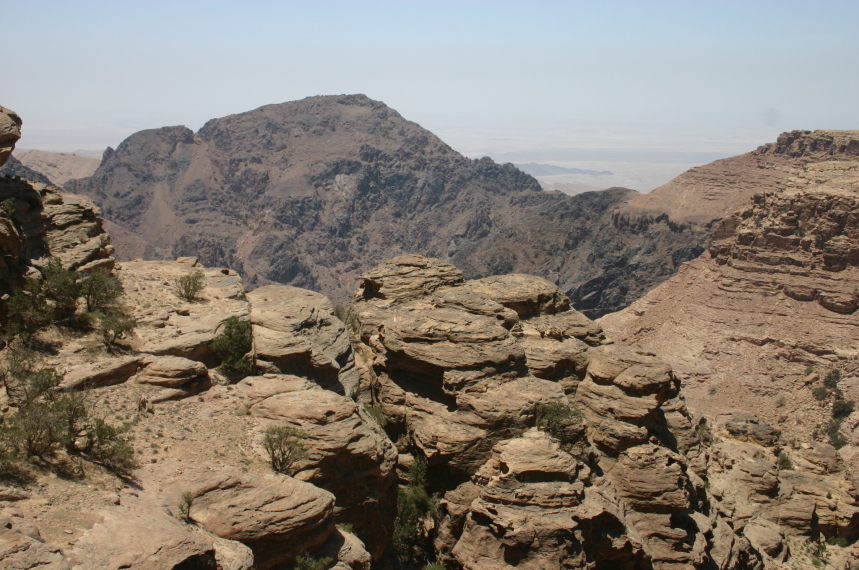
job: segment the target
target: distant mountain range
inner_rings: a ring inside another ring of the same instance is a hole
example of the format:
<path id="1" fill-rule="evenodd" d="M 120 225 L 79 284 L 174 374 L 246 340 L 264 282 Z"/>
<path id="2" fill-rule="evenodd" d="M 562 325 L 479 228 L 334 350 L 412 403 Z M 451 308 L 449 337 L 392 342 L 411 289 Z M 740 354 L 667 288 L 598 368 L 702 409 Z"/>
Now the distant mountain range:
<path id="1" fill-rule="evenodd" d="M 569 168 L 548 164 L 543 164 L 533 162 L 524 164 L 514 164 L 517 168 L 535 177 L 564 174 L 577 174 L 593 176 L 613 175 L 612 171 L 601 171 L 573 168 Z"/>
<path id="2" fill-rule="evenodd" d="M 416 253 L 452 261 L 470 278 L 514 272 L 538 274 L 559 285 L 576 306 L 592 317 L 620 309 L 674 273 L 678 264 L 698 256 L 708 235 L 708 228 L 674 224 L 665 216 L 631 213 L 625 202 L 638 193 L 620 188 L 571 196 L 542 190 L 536 179 L 511 164 L 500 165 L 485 157 L 475 161 L 463 156 L 428 131 L 381 103 L 361 95 L 313 97 L 211 120 L 196 133 L 182 126 L 139 131 L 105 154 L 93 176 L 66 183 L 65 190 L 90 196 L 100 205 L 120 257 L 169 258 L 195 254 L 207 266 L 229 266 L 241 272 L 250 288 L 274 282 L 314 289 L 345 305 L 364 270 L 400 253 Z"/>

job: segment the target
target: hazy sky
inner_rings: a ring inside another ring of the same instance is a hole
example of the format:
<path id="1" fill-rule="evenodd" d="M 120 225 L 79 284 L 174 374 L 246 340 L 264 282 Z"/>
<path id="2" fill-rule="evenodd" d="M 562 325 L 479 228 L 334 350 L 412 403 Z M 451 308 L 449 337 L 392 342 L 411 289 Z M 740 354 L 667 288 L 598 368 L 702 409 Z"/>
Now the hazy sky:
<path id="1" fill-rule="evenodd" d="M 589 156 L 593 160 L 631 152 L 663 153 L 666 158 L 686 151 L 702 157 L 743 153 L 789 129 L 859 129 L 859 1 L 767 2 L 604 2 L 354 1 L 277 2 L 79 1 L 0 0 L 4 23 L 0 35 L 0 102 L 24 117 L 24 138 L 18 146 L 50 150 L 97 149 L 116 145 L 136 130 L 179 124 L 198 130 L 207 119 L 318 94 L 364 93 L 387 104 L 464 152 L 545 160 Z"/>

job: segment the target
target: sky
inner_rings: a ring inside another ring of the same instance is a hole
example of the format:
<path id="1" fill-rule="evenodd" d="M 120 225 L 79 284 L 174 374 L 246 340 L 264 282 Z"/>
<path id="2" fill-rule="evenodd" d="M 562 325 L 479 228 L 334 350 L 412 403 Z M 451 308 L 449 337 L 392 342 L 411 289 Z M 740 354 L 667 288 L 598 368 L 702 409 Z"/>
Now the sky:
<path id="1" fill-rule="evenodd" d="M 281 1 L 80 1 L 0 0 L 4 23 L 0 40 L 0 104 L 18 112 L 25 122 L 20 148 L 66 151 L 114 147 L 137 130 L 182 124 L 197 131 L 208 119 L 314 95 L 360 93 L 382 101 L 468 155 L 523 162 L 546 162 L 569 165 L 610 161 L 700 163 L 749 151 L 792 129 L 859 129 L 859 32 L 859 1 L 811 1 L 560 2 L 546 1 Z"/>

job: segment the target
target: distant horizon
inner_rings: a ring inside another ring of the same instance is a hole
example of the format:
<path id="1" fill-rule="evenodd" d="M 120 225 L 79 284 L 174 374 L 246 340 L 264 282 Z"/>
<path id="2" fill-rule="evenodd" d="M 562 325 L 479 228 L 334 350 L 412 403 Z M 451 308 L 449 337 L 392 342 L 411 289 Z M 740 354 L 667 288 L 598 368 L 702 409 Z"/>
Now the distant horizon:
<path id="1" fill-rule="evenodd" d="M 846 0 L 796 1 L 742 1 L 616 0 L 604 2 L 443 0 L 398 2 L 387 0 L 304 2 L 155 0 L 144 2 L 5 0 L 4 17 L 10 23 L 0 38 L 0 49 L 11 56 L 0 61 L 0 104 L 18 112 L 25 120 L 21 147 L 54 151 L 102 150 L 143 129 L 182 124 L 196 132 L 207 120 L 318 94 L 365 93 L 434 133 L 465 156 L 555 163 L 652 161 L 641 164 L 694 164 L 751 151 L 788 130 L 859 129 L 858 75 L 851 72 L 859 56 L 859 3 Z"/>

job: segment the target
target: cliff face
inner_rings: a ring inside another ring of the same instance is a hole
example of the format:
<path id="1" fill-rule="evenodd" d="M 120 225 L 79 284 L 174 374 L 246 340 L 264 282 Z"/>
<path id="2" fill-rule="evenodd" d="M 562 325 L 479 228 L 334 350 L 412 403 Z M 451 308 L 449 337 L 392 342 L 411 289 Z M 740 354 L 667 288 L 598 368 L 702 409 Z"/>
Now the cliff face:
<path id="1" fill-rule="evenodd" d="M 859 324 L 857 309 L 859 191 L 859 162 L 844 159 L 859 148 L 859 133 L 855 132 L 825 133 L 824 140 L 838 141 L 825 148 L 838 149 L 840 160 L 810 161 L 785 172 L 785 181 L 778 191 L 756 194 L 747 206 L 723 221 L 716 229 L 708 254 L 682 267 L 677 275 L 623 311 L 600 319 L 612 337 L 658 353 L 672 364 L 683 380 L 690 409 L 713 418 L 726 408 L 745 410 L 782 429 L 789 440 L 798 445 L 829 440 L 835 403 L 859 399 L 859 372 L 856 365 Z M 782 137 L 774 150 L 794 159 L 812 156 L 825 159 L 833 156 L 827 151 L 819 154 L 821 134 L 817 132 Z M 858 416 L 854 414 L 842 422 L 839 433 L 850 443 L 839 451 L 855 475 L 859 473 L 856 448 Z M 824 385 L 824 380 L 834 370 L 839 370 L 842 380 Z"/>
<path id="2" fill-rule="evenodd" d="M 543 192 L 535 179 L 510 165 L 499 165 L 487 158 L 471 160 L 458 154 L 432 134 L 379 102 L 357 95 L 308 98 L 209 121 L 197 134 L 181 126 L 142 131 L 108 152 L 93 177 L 69 182 L 65 190 L 88 195 L 102 207 L 120 251 L 128 257 L 165 258 L 195 254 L 206 264 L 236 267 L 250 288 L 276 282 L 314 289 L 344 304 L 364 270 L 399 253 L 419 253 L 457 262 L 470 278 L 514 272 L 536 273 L 560 285 L 588 314 L 597 315 L 622 307 L 672 273 L 676 265 L 700 254 L 706 229 L 670 226 L 665 215 L 632 215 L 633 224 L 618 223 L 613 214 L 630 190 L 572 196 Z"/>

